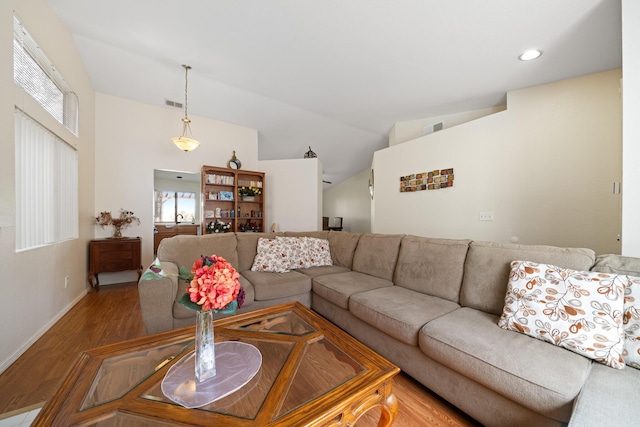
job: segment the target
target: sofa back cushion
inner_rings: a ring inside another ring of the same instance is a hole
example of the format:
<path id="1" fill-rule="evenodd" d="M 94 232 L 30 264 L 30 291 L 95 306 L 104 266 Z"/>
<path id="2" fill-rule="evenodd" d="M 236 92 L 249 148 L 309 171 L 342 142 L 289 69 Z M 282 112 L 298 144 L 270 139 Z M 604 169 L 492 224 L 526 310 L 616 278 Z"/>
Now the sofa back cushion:
<path id="1" fill-rule="evenodd" d="M 366 233 L 362 235 L 359 239 L 353 259 L 353 270 L 358 272 L 367 274 L 391 281 L 393 277 L 401 240 L 404 235 L 381 234 Z"/>
<path id="2" fill-rule="evenodd" d="M 329 232 L 327 231 L 310 231 L 306 232 L 302 231 L 287 231 L 283 233 L 287 237 L 311 237 L 321 239 L 327 239 L 328 237 Z"/>
<path id="3" fill-rule="evenodd" d="M 406 236 L 402 239 L 395 271 L 394 284 L 426 294 L 439 297 L 458 303 L 464 270 L 464 265 L 470 240 L 461 240 L 441 239 L 411 236 Z"/>
<path id="4" fill-rule="evenodd" d="M 341 231 L 329 231 L 328 238 L 333 265 L 335 265 L 352 269 L 353 263 L 353 259 L 355 251 L 362 233 L 353 233 Z"/>
<path id="5" fill-rule="evenodd" d="M 235 233 L 223 233 L 221 234 L 212 234 L 200 236 L 186 235 L 179 235 L 169 238 L 163 239 L 159 246 L 157 255 L 160 262 L 165 261 L 170 261 L 175 263 L 179 267 L 186 267 L 190 272 L 194 262 L 202 256 L 208 256 L 214 254 L 224 258 L 238 271 L 237 241 Z"/>
<path id="6" fill-rule="evenodd" d="M 283 236 L 283 233 L 268 233 L 246 232 L 235 233 L 237 240 L 237 245 L 238 267 L 235 269 L 240 272 L 249 270 L 252 268 L 257 251 L 258 238 L 263 238 L 274 239 L 276 235 Z"/>
<path id="7" fill-rule="evenodd" d="M 506 243 L 486 242 L 474 242 L 470 244 L 465 263 L 463 280 L 460 298 L 460 305 L 473 308 L 500 316 L 503 310 L 511 262 L 515 260 L 523 260 L 556 265 L 560 267 L 583 271 L 589 270 L 595 261 L 595 253 L 592 249 L 580 248 L 565 248 L 537 245 L 523 245 Z"/>

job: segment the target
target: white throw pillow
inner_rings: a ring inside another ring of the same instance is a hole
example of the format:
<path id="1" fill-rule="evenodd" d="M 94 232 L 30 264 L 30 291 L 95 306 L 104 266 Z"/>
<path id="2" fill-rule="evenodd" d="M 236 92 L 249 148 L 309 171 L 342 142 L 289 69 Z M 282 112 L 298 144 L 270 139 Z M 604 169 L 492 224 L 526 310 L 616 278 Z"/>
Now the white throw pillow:
<path id="1" fill-rule="evenodd" d="M 622 357 L 624 342 L 623 315 L 626 278 L 614 274 L 594 272 L 582 272 L 550 265 L 518 260 L 511 263 L 511 268 L 503 312 L 498 324 L 501 328 L 522 333 L 567 349 L 617 369 L 624 369 L 625 363 Z"/>
<path id="2" fill-rule="evenodd" d="M 258 238 L 257 251 L 251 270 L 253 271 L 274 272 L 284 273 L 285 272 L 289 272 L 290 259 L 293 255 L 291 248 L 280 241 L 264 238 Z"/>

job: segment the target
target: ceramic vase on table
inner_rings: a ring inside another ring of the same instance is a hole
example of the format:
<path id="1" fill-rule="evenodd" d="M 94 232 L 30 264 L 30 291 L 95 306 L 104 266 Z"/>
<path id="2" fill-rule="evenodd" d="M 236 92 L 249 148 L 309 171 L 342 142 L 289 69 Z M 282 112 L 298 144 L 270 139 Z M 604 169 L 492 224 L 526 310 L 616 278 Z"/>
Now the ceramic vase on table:
<path id="1" fill-rule="evenodd" d="M 199 383 L 213 377 L 216 375 L 215 353 L 214 332 L 214 310 L 208 310 L 206 311 L 196 311 L 196 328 L 195 351 L 195 375 Z"/>

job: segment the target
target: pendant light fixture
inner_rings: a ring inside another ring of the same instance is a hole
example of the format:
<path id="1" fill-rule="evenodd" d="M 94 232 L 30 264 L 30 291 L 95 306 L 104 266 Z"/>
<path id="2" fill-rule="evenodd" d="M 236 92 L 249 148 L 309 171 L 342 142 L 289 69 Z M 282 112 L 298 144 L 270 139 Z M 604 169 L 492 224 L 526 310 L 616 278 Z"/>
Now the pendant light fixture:
<path id="1" fill-rule="evenodd" d="M 187 152 L 194 150 L 200 146 L 200 142 L 198 140 L 194 139 L 190 128 L 190 120 L 188 117 L 187 101 L 188 99 L 188 70 L 191 69 L 191 66 L 182 64 L 182 66 L 185 70 L 185 99 L 184 108 L 185 116 L 182 120 L 183 124 L 183 128 L 181 136 L 172 138 L 173 143 L 180 149 Z"/>

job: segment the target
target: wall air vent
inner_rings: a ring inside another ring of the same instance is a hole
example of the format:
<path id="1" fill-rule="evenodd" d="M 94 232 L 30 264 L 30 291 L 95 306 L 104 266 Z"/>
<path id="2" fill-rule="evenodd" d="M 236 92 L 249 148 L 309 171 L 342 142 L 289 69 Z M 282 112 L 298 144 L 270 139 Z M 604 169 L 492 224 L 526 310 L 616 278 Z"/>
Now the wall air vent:
<path id="1" fill-rule="evenodd" d="M 165 104 L 168 106 L 180 109 L 182 109 L 183 105 L 181 102 L 171 101 L 172 100 L 165 99 Z"/>
<path id="2" fill-rule="evenodd" d="M 445 122 L 441 121 L 436 123 L 428 125 L 423 128 L 423 134 L 426 135 L 439 131 L 444 129 L 444 123 Z"/>

